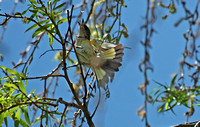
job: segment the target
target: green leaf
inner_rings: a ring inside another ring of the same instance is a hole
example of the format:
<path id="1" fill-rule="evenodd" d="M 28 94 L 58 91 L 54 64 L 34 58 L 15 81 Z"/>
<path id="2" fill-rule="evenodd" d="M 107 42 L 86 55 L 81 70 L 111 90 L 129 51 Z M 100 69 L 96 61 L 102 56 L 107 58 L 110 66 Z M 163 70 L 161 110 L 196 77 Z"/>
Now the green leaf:
<path id="1" fill-rule="evenodd" d="M 52 49 L 54 48 L 52 46 L 53 42 L 53 37 L 49 32 L 48 34 L 49 40 L 49 44 Z M 50 26 L 49 30 L 51 31 L 54 30 L 54 25 Z M 52 34 L 54 34 L 53 32 Z"/>
<path id="2" fill-rule="evenodd" d="M 7 117 L 4 118 L 4 122 L 6 126 L 7 127 L 8 127 L 8 122 Z"/>
<path id="3" fill-rule="evenodd" d="M 32 94 L 35 92 L 35 89 L 34 89 L 29 93 Z"/>
<path id="4" fill-rule="evenodd" d="M 7 86 L 7 87 L 16 89 L 17 91 L 18 89 L 18 87 L 14 84 L 10 83 L 5 85 Z"/>
<path id="5" fill-rule="evenodd" d="M 108 33 L 111 27 L 112 26 L 108 26 L 105 28 L 105 32 Z"/>
<path id="6" fill-rule="evenodd" d="M 49 117 L 48 118 L 48 114 L 49 113 L 45 112 L 46 120 L 46 125 L 48 125 Z"/>
<path id="7" fill-rule="evenodd" d="M 119 42 L 123 33 L 123 31 L 121 31 L 119 36 L 116 40 L 116 44 L 119 44 Z"/>
<path id="8" fill-rule="evenodd" d="M 17 106 L 13 108 L 9 110 L 8 109 L 6 113 L 5 111 L 4 117 L 7 117 L 9 115 L 11 119 L 12 117 L 12 116 L 17 109 L 19 109 L 19 106 Z"/>
<path id="9" fill-rule="evenodd" d="M 29 127 L 27 124 L 24 120 L 20 118 L 19 124 L 23 126 L 21 127 Z"/>
<path id="10" fill-rule="evenodd" d="M 43 120 L 39 117 L 37 118 L 36 118 L 34 123 L 32 124 L 35 124 L 41 120 Z"/>
<path id="11" fill-rule="evenodd" d="M 159 107 L 158 112 L 162 112 L 165 105 L 166 104 L 163 104 Z"/>
<path id="12" fill-rule="evenodd" d="M 170 84 L 170 90 L 171 90 L 175 82 L 175 80 L 178 74 L 175 74 Z"/>
<path id="13" fill-rule="evenodd" d="M 33 13 L 30 17 L 30 19 L 32 19 L 37 15 L 37 9 L 35 13 L 34 11 Z M 29 24 L 31 20 L 28 20 L 27 24 L 28 22 Z M 30 10 L 29 10 L 30 12 L 32 11 Z"/>
<path id="14" fill-rule="evenodd" d="M 52 4 L 53 5 L 60 1 L 61 0 L 54 0 Z"/>
<path id="15" fill-rule="evenodd" d="M 0 116 L 0 125 L 1 127 L 4 120 L 4 113 L 1 113 Z"/>
<path id="16" fill-rule="evenodd" d="M 68 18 L 64 18 L 60 20 L 57 22 L 57 25 L 62 24 L 64 22 L 68 21 Z"/>
<path id="17" fill-rule="evenodd" d="M 33 33 L 32 38 L 33 38 L 42 32 L 45 31 L 43 28 L 39 28 Z"/>
<path id="18" fill-rule="evenodd" d="M 56 23 L 55 14 L 54 16 L 54 12 L 55 11 L 51 10 L 50 15 L 52 23 Z M 52 27 L 54 27 L 53 24 Z"/>
<path id="19" fill-rule="evenodd" d="M 159 93 L 163 88 L 160 88 L 154 93 L 153 97 Z"/>
<path id="20" fill-rule="evenodd" d="M 46 10 L 48 14 L 49 10 L 50 1 L 47 1 L 47 3 Z"/>
<path id="21" fill-rule="evenodd" d="M 33 9 L 30 9 L 28 10 L 34 14 L 36 14 L 37 13 L 39 9 L 38 8 L 36 9 L 31 10 Z M 33 7 L 33 6 L 32 5 L 32 7 Z M 31 16 L 32 18 L 32 15 Z"/>
<path id="22" fill-rule="evenodd" d="M 169 104 L 169 108 L 165 111 L 171 110 L 171 111 L 174 115 L 175 113 L 173 109 L 177 104 L 176 100 L 172 106 Z"/>
<path id="23" fill-rule="evenodd" d="M 56 10 L 61 8 L 67 3 L 65 2 L 55 7 L 53 10 Z"/>
<path id="24" fill-rule="evenodd" d="M 13 94 L 12 99 L 17 100 L 19 98 L 17 97 L 22 98 L 18 96 L 21 96 L 23 94 L 19 93 L 14 95 Z"/>
<path id="25" fill-rule="evenodd" d="M 56 118 L 55 115 L 51 114 L 49 114 L 52 118 L 57 120 L 58 122 L 59 120 L 59 118 Z"/>
<path id="26" fill-rule="evenodd" d="M 154 80 L 153 81 L 159 85 L 165 87 L 163 88 L 168 89 L 168 87 Z"/>
<path id="27" fill-rule="evenodd" d="M 62 9 L 61 11 L 55 12 L 54 15 L 56 16 L 60 15 L 63 11 Z"/>
<path id="28" fill-rule="evenodd" d="M 196 103 L 196 104 L 193 105 L 198 105 L 199 107 L 200 103 Z"/>
<path id="29" fill-rule="evenodd" d="M 19 73 L 14 70 L 8 68 L 0 65 L 0 69 L 1 68 L 7 72 L 11 74 L 15 74 L 14 75 Z"/>
<path id="30" fill-rule="evenodd" d="M 27 95 L 24 83 L 23 83 L 21 80 L 18 84 L 22 92 L 26 94 Z"/>
<path id="31" fill-rule="evenodd" d="M 22 110 L 18 109 L 15 115 L 15 118 L 18 120 L 20 120 L 21 115 L 21 111 Z"/>
<path id="32" fill-rule="evenodd" d="M 21 109 L 26 121 L 30 126 L 31 124 L 28 112 L 27 107 L 25 107 Z"/>
<path id="33" fill-rule="evenodd" d="M 47 23 L 49 24 L 44 24 L 46 25 L 42 26 L 46 28 L 53 27 L 55 26 L 51 23 Z"/>
<path id="34" fill-rule="evenodd" d="M 30 8 L 29 6 L 26 10 L 21 13 L 21 15 L 25 15 L 26 13 Z"/>
<path id="35" fill-rule="evenodd" d="M 33 124 L 35 124 L 40 121 L 47 116 L 43 115 L 40 117 L 36 118 Z"/>
<path id="36" fill-rule="evenodd" d="M 37 2 L 34 0 L 29 0 L 30 3 L 37 5 Z"/>
<path id="37" fill-rule="evenodd" d="M 37 24 L 35 24 L 28 28 L 25 32 L 30 31 L 28 30 L 34 29 L 38 27 L 38 25 L 39 23 L 41 25 L 50 21 L 49 19 L 47 20 L 46 20 L 38 22 L 38 24 Z"/>
<path id="38" fill-rule="evenodd" d="M 53 36 L 52 35 L 48 33 L 49 39 L 49 44 L 52 49 L 54 48 L 52 46 L 53 42 Z"/>
<path id="39" fill-rule="evenodd" d="M 158 86 L 152 90 L 148 95 L 149 96 L 155 91 L 162 86 Z"/>
<path id="40" fill-rule="evenodd" d="M 26 77 L 26 75 L 25 74 L 21 72 L 20 74 L 19 74 L 21 78 L 25 79 Z"/>
<path id="41" fill-rule="evenodd" d="M 14 120 L 14 127 L 19 127 L 19 120 L 15 119 Z"/>

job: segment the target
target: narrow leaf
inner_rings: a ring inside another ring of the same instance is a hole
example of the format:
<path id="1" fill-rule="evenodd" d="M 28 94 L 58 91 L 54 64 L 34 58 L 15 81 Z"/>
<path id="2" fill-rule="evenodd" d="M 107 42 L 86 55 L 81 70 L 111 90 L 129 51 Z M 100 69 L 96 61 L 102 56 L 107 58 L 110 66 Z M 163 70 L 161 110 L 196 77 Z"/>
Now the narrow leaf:
<path id="1" fill-rule="evenodd" d="M 49 44 L 52 49 L 54 48 L 52 46 L 53 42 L 53 36 L 52 35 L 48 33 L 49 39 Z"/>
<path id="2" fill-rule="evenodd" d="M 47 20 L 46 20 L 38 22 L 38 24 L 37 24 L 35 24 L 28 28 L 25 32 L 30 31 L 28 30 L 34 29 L 38 27 L 38 25 L 39 23 L 41 25 L 50 21 L 49 19 Z"/>
<path id="3" fill-rule="evenodd" d="M 34 89 L 29 93 L 32 94 L 35 92 L 35 89 Z"/>
<path id="4" fill-rule="evenodd" d="M 45 30 L 43 28 L 39 28 L 33 33 L 32 38 L 33 38 Z"/>
<path id="5" fill-rule="evenodd" d="M 56 10 L 62 8 L 66 3 L 65 2 L 55 7 L 53 10 Z"/>
<path id="6" fill-rule="evenodd" d="M 68 18 L 64 18 L 60 20 L 57 22 L 57 25 L 62 24 L 64 22 L 68 21 Z"/>
<path id="7" fill-rule="evenodd" d="M 36 16 L 37 12 L 38 11 L 34 12 L 33 13 L 30 17 L 30 19 L 32 19 Z M 29 24 L 31 20 L 28 20 L 28 22 Z M 29 11 L 31 11 L 30 9 Z"/>
<path id="8" fill-rule="evenodd" d="M 52 4 L 53 5 L 60 1 L 61 0 L 54 0 Z"/>
<path id="9" fill-rule="evenodd" d="M 20 120 L 21 115 L 21 111 L 22 110 L 18 109 L 15 115 L 15 118 L 18 120 Z"/>
<path id="10" fill-rule="evenodd" d="M 123 33 L 123 31 L 121 31 L 119 36 L 117 40 L 116 39 L 116 44 L 119 44 L 119 42 Z"/>
<path id="11" fill-rule="evenodd" d="M 30 3 L 37 5 L 37 2 L 34 0 L 29 0 Z"/>
<path id="12" fill-rule="evenodd" d="M 148 96 L 149 96 L 155 91 L 162 86 L 158 86 L 152 90 L 149 94 Z"/>
<path id="13" fill-rule="evenodd" d="M 14 120 L 14 127 L 19 127 L 19 120 L 15 119 Z"/>
<path id="14" fill-rule="evenodd" d="M 28 112 L 27 107 L 23 108 L 22 107 L 22 112 L 25 118 L 26 121 L 30 126 L 31 124 Z"/>
<path id="15" fill-rule="evenodd" d="M 164 85 L 154 80 L 153 81 L 159 85 L 165 87 L 163 88 L 167 89 L 169 88 Z"/>
<path id="16" fill-rule="evenodd" d="M 26 122 L 22 119 L 20 118 L 19 124 L 23 127 L 29 127 Z"/>
<path id="17" fill-rule="evenodd" d="M 47 29 L 54 24 L 50 23 L 48 24 L 46 24 L 43 26 L 44 28 L 40 27 L 41 28 L 39 28 L 33 33 L 32 38 L 33 38 L 39 34 L 40 33 L 46 30 L 44 29 L 45 27 Z"/>
<path id="18" fill-rule="evenodd" d="M 18 83 L 19 86 L 22 92 L 26 94 L 26 91 L 24 83 L 22 81 Z"/>
<path id="19" fill-rule="evenodd" d="M 8 122 L 7 118 L 8 117 L 4 118 L 4 122 L 6 126 L 7 127 L 8 127 Z"/>
<path id="20" fill-rule="evenodd" d="M 0 126 L 1 126 L 4 120 L 4 113 L 1 113 L 0 116 Z"/>
<path id="21" fill-rule="evenodd" d="M 0 69 L 1 68 L 7 72 L 11 74 L 17 74 L 19 73 L 14 70 L 8 68 L 0 65 Z"/>
<path id="22" fill-rule="evenodd" d="M 40 121 L 44 118 L 45 118 L 45 115 L 41 115 L 43 116 L 36 118 L 33 124 L 35 124 Z"/>
<path id="23" fill-rule="evenodd" d="M 21 13 L 21 15 L 27 14 L 26 13 L 30 8 L 29 6 L 26 10 Z"/>
<path id="24" fill-rule="evenodd" d="M 175 74 L 175 75 L 172 80 L 170 86 L 170 90 L 171 90 L 175 82 L 175 80 L 178 74 Z"/>
<path id="25" fill-rule="evenodd" d="M 60 15 L 63 11 L 62 9 L 61 11 L 56 12 L 55 11 L 54 16 L 56 16 Z"/>

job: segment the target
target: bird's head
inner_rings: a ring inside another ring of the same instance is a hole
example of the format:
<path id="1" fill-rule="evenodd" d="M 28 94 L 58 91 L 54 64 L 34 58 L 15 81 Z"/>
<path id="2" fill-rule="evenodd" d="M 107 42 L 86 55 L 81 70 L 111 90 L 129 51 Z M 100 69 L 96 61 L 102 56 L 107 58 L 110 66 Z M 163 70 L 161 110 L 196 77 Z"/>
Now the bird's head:
<path id="1" fill-rule="evenodd" d="M 88 39 L 89 41 L 90 39 L 90 30 L 84 22 L 82 19 L 82 23 L 79 23 L 79 37 Z"/>

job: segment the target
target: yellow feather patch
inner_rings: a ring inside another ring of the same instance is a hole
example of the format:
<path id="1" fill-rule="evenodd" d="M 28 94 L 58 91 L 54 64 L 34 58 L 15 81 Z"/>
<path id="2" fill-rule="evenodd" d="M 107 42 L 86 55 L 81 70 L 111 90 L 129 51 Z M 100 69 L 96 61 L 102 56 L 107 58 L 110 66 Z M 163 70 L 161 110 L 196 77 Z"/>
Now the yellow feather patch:
<path id="1" fill-rule="evenodd" d="M 99 80 L 103 79 L 103 78 L 106 74 L 106 73 L 103 69 L 99 68 L 94 68 L 98 81 Z"/>
<path id="2" fill-rule="evenodd" d="M 105 51 L 101 53 L 101 57 L 103 57 L 105 59 L 114 59 L 114 58 L 116 54 L 115 49 L 113 48 L 110 49 Z"/>

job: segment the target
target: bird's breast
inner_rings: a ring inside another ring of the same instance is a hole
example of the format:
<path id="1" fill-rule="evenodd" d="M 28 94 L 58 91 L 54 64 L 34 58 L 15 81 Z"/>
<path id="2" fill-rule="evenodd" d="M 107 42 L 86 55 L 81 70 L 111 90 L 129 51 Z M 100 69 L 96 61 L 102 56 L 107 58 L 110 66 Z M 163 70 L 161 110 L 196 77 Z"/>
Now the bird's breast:
<path id="1" fill-rule="evenodd" d="M 93 61 L 92 60 L 95 56 L 95 52 L 92 46 L 93 45 L 91 45 L 89 40 L 79 40 L 81 39 L 77 40 L 76 46 L 76 50 L 78 54 L 79 59 L 82 64 L 87 64 L 91 65 L 89 64 Z"/>

